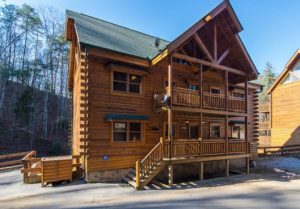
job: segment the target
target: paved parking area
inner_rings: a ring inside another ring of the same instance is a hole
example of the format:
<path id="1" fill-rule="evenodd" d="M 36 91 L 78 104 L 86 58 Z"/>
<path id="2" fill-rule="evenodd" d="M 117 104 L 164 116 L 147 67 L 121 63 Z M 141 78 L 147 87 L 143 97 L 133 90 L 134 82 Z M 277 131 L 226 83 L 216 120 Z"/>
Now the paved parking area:
<path id="1" fill-rule="evenodd" d="M 125 185 L 116 183 L 112 184 L 104 183 L 86 184 L 81 181 L 77 181 L 70 184 L 53 187 L 49 186 L 42 189 L 40 184 L 23 184 L 20 171 L 13 171 L 0 173 L 0 208 L 34 208 L 38 209 L 53 208 L 120 208 L 124 209 L 147 208 L 210 208 L 218 209 L 219 208 L 245 208 L 270 209 L 279 208 L 283 209 L 288 208 L 300 208 L 300 180 L 297 176 L 283 170 L 276 170 L 276 173 L 265 172 L 261 169 L 256 172 L 249 175 L 239 175 L 226 178 L 222 178 L 200 182 L 187 182 L 170 189 L 135 191 L 132 188 Z"/>

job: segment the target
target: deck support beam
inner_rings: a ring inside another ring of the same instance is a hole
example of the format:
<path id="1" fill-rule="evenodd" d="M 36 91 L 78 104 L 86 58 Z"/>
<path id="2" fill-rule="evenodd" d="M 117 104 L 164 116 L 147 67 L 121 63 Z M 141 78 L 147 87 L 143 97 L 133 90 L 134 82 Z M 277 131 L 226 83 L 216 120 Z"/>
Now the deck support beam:
<path id="1" fill-rule="evenodd" d="M 169 100 L 168 117 L 168 139 L 169 151 L 168 156 L 171 160 L 173 151 L 172 152 L 173 146 L 173 132 L 172 113 L 172 109 L 173 91 L 173 77 L 172 60 L 172 56 L 169 56 L 168 59 L 168 86 L 167 95 Z"/>
<path id="2" fill-rule="evenodd" d="M 229 175 L 230 165 L 230 161 L 231 160 L 227 159 L 225 161 L 226 166 L 225 164 L 225 174 L 227 178 Z"/>
<path id="3" fill-rule="evenodd" d="M 173 186 L 173 165 L 168 165 L 168 182 L 169 186 Z"/>
<path id="4" fill-rule="evenodd" d="M 246 159 L 246 173 L 249 174 L 250 172 L 250 159 L 248 156 Z"/>
<path id="5" fill-rule="evenodd" d="M 204 162 L 200 162 L 199 175 L 199 180 L 202 181 L 204 180 Z"/>

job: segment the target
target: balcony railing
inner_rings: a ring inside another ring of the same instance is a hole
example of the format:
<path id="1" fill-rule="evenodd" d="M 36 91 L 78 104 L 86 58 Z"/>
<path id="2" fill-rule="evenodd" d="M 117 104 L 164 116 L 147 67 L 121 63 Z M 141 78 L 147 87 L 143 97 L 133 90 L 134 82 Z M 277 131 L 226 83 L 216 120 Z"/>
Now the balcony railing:
<path id="1" fill-rule="evenodd" d="M 199 93 L 200 92 L 184 88 L 176 87 L 173 90 L 173 102 L 172 100 L 173 105 L 178 106 L 182 106 L 198 108 L 201 106 L 201 98 Z M 208 108 L 221 110 L 225 110 L 226 106 L 226 100 L 225 95 L 213 94 L 204 92 L 203 95 L 202 102 L 203 108 Z M 245 111 L 245 99 L 231 96 L 228 96 L 228 109 L 232 111 L 237 111 L 241 112 Z M 165 90 L 154 92 L 155 98 L 154 103 L 154 107 L 158 107 L 162 106 L 162 102 L 164 98 L 164 97 L 167 93 L 167 88 L 163 89 Z"/>
<path id="2" fill-rule="evenodd" d="M 259 129 L 264 130 L 269 130 L 271 128 L 270 121 L 266 122 L 259 122 Z"/>
<path id="3" fill-rule="evenodd" d="M 250 151 L 247 152 L 247 142 L 241 139 L 239 140 L 229 140 L 228 145 L 228 152 L 227 152 L 227 147 L 225 139 L 214 139 L 216 140 L 208 139 L 200 140 L 182 139 L 178 139 L 173 142 L 172 157 L 177 158 L 197 157 L 216 156 L 226 155 L 228 153 L 230 155 L 239 154 L 246 154 Z M 167 141 L 165 141 L 164 146 L 164 157 L 168 158 L 169 148 Z"/>
<path id="4" fill-rule="evenodd" d="M 270 112 L 270 104 L 268 103 L 262 103 L 264 104 L 259 104 L 259 112 Z"/>

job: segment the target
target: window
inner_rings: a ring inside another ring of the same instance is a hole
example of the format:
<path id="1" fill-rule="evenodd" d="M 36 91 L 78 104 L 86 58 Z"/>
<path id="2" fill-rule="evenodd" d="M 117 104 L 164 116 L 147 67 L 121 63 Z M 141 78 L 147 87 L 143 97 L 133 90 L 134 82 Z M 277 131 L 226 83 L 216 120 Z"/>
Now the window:
<path id="1" fill-rule="evenodd" d="M 232 95 L 233 97 L 238 98 L 244 99 L 244 94 L 233 92 Z"/>
<path id="2" fill-rule="evenodd" d="M 244 126 L 239 126 L 235 125 L 233 126 L 232 127 L 232 138 L 239 139 L 244 139 L 245 137 L 245 130 Z"/>
<path id="3" fill-rule="evenodd" d="M 113 141 L 118 142 L 138 142 L 142 141 L 142 124 L 137 122 L 114 122 L 113 125 Z"/>
<path id="4" fill-rule="evenodd" d="M 124 73 L 122 72 L 118 72 L 114 71 L 113 74 L 113 91 L 124 92 L 139 94 L 141 93 L 141 91 L 142 77 L 138 75 Z"/>
<path id="5" fill-rule="evenodd" d="M 281 83 L 281 84 L 285 84 L 299 81 L 300 79 L 300 62 L 298 62 L 295 66 L 287 75 L 283 80 Z"/>
<path id="6" fill-rule="evenodd" d="M 199 85 L 191 84 L 189 84 L 189 88 L 190 90 L 199 91 L 200 90 Z"/>
<path id="7" fill-rule="evenodd" d="M 125 123 L 116 122 L 115 124 L 114 122 L 114 135 L 113 137 L 114 141 L 127 141 L 127 124 Z"/>
<path id="8" fill-rule="evenodd" d="M 210 93 L 213 94 L 221 94 L 221 89 L 219 88 L 211 87 L 210 89 Z"/>
<path id="9" fill-rule="evenodd" d="M 165 134 L 164 135 L 167 140 L 168 136 L 168 123 L 165 123 L 165 129 L 164 127 Z M 175 137 L 176 137 L 176 124 L 173 124 L 172 127 L 172 136 Z"/>
<path id="10" fill-rule="evenodd" d="M 210 124 L 210 138 L 215 139 L 220 138 L 220 124 Z"/>

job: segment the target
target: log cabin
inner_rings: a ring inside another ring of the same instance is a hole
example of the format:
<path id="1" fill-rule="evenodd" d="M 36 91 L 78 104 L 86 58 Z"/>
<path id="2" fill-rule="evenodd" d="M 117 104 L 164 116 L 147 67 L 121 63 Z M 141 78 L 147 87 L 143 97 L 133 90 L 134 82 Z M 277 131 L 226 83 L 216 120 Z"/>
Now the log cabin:
<path id="1" fill-rule="evenodd" d="M 249 82 L 257 78 L 258 72 L 238 34 L 243 29 L 229 1 L 224 1 L 173 41 L 168 41 L 121 26 L 79 13 L 67 10 L 66 19 L 66 38 L 70 43 L 70 56 L 68 86 L 72 103 L 72 123 L 71 138 L 73 155 L 80 155 L 86 182 L 118 181 L 124 179 L 139 190 L 156 178 L 164 180 L 170 185 L 175 181 L 193 176 L 202 179 L 221 170 L 228 177 L 231 167 L 243 167 L 245 172 L 249 172 L 249 161 L 255 159 L 257 155 L 258 127 L 258 99 L 257 94 L 262 86 Z"/>
<path id="2" fill-rule="evenodd" d="M 300 145 L 300 92 L 300 50 L 297 50 L 288 62 L 282 72 L 277 78 L 272 86 L 268 92 L 270 96 L 271 100 L 271 146 L 275 146 Z"/>
<path id="3" fill-rule="evenodd" d="M 260 102 L 259 105 L 259 143 L 259 147 L 267 147 L 271 146 L 271 121 L 270 106 L 270 102 Z"/>

